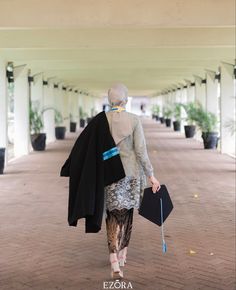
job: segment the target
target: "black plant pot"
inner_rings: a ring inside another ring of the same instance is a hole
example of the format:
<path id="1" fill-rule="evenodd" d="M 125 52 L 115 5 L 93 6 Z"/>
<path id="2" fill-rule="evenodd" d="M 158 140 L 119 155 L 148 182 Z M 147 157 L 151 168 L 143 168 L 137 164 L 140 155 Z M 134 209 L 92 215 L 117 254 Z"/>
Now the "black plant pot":
<path id="1" fill-rule="evenodd" d="M 46 134 L 44 133 L 40 133 L 36 134 L 32 134 L 31 137 L 31 142 L 32 146 L 35 151 L 44 151 L 46 146 Z"/>
<path id="2" fill-rule="evenodd" d="M 65 139 L 65 137 L 66 127 L 64 126 L 57 126 L 59 127 L 55 127 L 55 133 L 56 139 L 60 140 Z"/>
<path id="3" fill-rule="evenodd" d="M 156 122 L 157 121 L 159 120 L 159 116 L 157 115 L 155 115 Z"/>
<path id="4" fill-rule="evenodd" d="M 87 123 L 89 123 L 92 119 L 92 117 L 87 117 Z"/>
<path id="5" fill-rule="evenodd" d="M 204 149 L 216 149 L 218 144 L 218 133 L 216 132 L 202 132 L 202 137 L 204 145 Z"/>
<path id="6" fill-rule="evenodd" d="M 0 148 L 0 174 L 3 174 L 5 162 L 5 148 Z"/>
<path id="7" fill-rule="evenodd" d="M 80 127 L 83 128 L 85 127 L 85 119 L 80 119 Z"/>
<path id="8" fill-rule="evenodd" d="M 76 124 L 78 123 L 74 122 L 70 122 L 70 132 L 76 132 Z"/>
<path id="9" fill-rule="evenodd" d="M 174 131 L 180 131 L 180 122 L 178 121 L 174 121 L 173 123 Z"/>
<path id="10" fill-rule="evenodd" d="M 196 130 L 196 126 L 192 125 L 186 125 L 184 126 L 185 132 L 186 139 L 187 138 L 193 138 L 195 134 Z"/>
<path id="11" fill-rule="evenodd" d="M 164 117 L 160 117 L 159 119 L 160 119 L 161 124 L 164 124 L 165 120 Z"/>
<path id="12" fill-rule="evenodd" d="M 167 118 L 165 119 L 166 127 L 171 127 L 171 119 L 170 118 Z"/>

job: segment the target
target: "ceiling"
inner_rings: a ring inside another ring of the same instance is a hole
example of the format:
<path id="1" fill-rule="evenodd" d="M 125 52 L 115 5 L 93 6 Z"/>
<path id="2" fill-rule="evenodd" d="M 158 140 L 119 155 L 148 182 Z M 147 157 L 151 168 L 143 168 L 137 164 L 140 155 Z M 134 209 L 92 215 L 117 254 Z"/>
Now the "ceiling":
<path id="1" fill-rule="evenodd" d="M 160 0 L 151 0 L 141 1 L 137 0 L 123 1 L 108 0 L 100 1 L 89 0 L 77 1 L 69 0 L 65 1 L 53 0 L 42 6 L 43 1 L 9 0 L 1 0 L 0 19 L 0 57 L 15 64 L 27 64 L 32 74 L 43 71 L 45 78 L 54 76 L 68 84 L 103 95 L 114 82 L 124 82 L 128 87 L 131 95 L 152 95 L 175 84 L 184 83 L 184 79 L 193 80 L 193 74 L 204 77 L 205 69 L 218 70 L 221 61 L 234 63 L 235 55 L 235 2 L 230 0 L 221 1 L 211 0 L 194 1 L 190 0 L 174 0 L 167 2 Z"/>

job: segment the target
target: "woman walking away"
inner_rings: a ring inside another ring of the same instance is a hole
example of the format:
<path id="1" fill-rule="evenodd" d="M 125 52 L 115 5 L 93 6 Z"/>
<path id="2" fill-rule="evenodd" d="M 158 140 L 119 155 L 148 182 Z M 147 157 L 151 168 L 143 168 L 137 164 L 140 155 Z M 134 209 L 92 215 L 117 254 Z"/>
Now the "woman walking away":
<path id="1" fill-rule="evenodd" d="M 122 84 L 117 84 L 108 89 L 108 98 L 111 109 L 106 114 L 108 121 L 111 134 L 119 151 L 121 160 L 125 171 L 125 177 L 104 187 L 105 199 L 106 225 L 107 235 L 107 240 L 111 266 L 111 277 L 116 279 L 124 276 L 124 268 L 127 257 L 127 252 L 132 230 L 133 214 L 134 208 L 138 209 L 140 205 L 144 189 L 147 185 L 146 176 L 152 185 L 153 192 L 160 190 L 160 184 L 153 174 L 153 167 L 148 157 L 145 138 L 141 122 L 138 115 L 126 111 L 126 106 L 128 99 L 128 88 Z"/>

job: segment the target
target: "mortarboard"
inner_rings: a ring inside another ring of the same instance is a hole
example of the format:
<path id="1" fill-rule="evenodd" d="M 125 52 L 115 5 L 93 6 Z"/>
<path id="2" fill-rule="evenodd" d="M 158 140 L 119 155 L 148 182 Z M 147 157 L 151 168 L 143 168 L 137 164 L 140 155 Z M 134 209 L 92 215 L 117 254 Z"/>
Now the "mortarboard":
<path id="1" fill-rule="evenodd" d="M 162 249 L 164 254 L 167 250 L 167 247 L 164 238 L 164 228 L 163 224 L 171 212 L 173 208 L 173 205 L 170 196 L 166 187 L 163 183 L 160 189 L 155 193 L 153 193 L 152 188 L 152 187 L 145 188 L 143 196 L 140 207 L 138 211 L 140 215 L 159 226 L 161 226 L 162 242 Z"/>

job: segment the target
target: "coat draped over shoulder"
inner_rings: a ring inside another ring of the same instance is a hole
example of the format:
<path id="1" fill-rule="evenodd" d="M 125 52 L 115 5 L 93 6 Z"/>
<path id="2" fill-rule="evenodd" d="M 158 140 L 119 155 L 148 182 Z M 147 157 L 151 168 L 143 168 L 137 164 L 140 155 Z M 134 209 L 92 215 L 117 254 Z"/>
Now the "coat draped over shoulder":
<path id="1" fill-rule="evenodd" d="M 77 226 L 78 219 L 85 218 L 85 233 L 95 233 L 100 231 L 102 222 L 104 203 L 104 187 L 125 177 L 125 171 L 119 154 L 119 150 L 116 146 L 115 142 L 110 132 L 109 125 L 105 112 L 99 112 L 89 123 L 84 129 L 76 140 L 68 157 L 61 169 L 60 176 L 65 176 L 69 177 L 69 189 L 68 212 L 68 220 L 69 226 Z"/>

